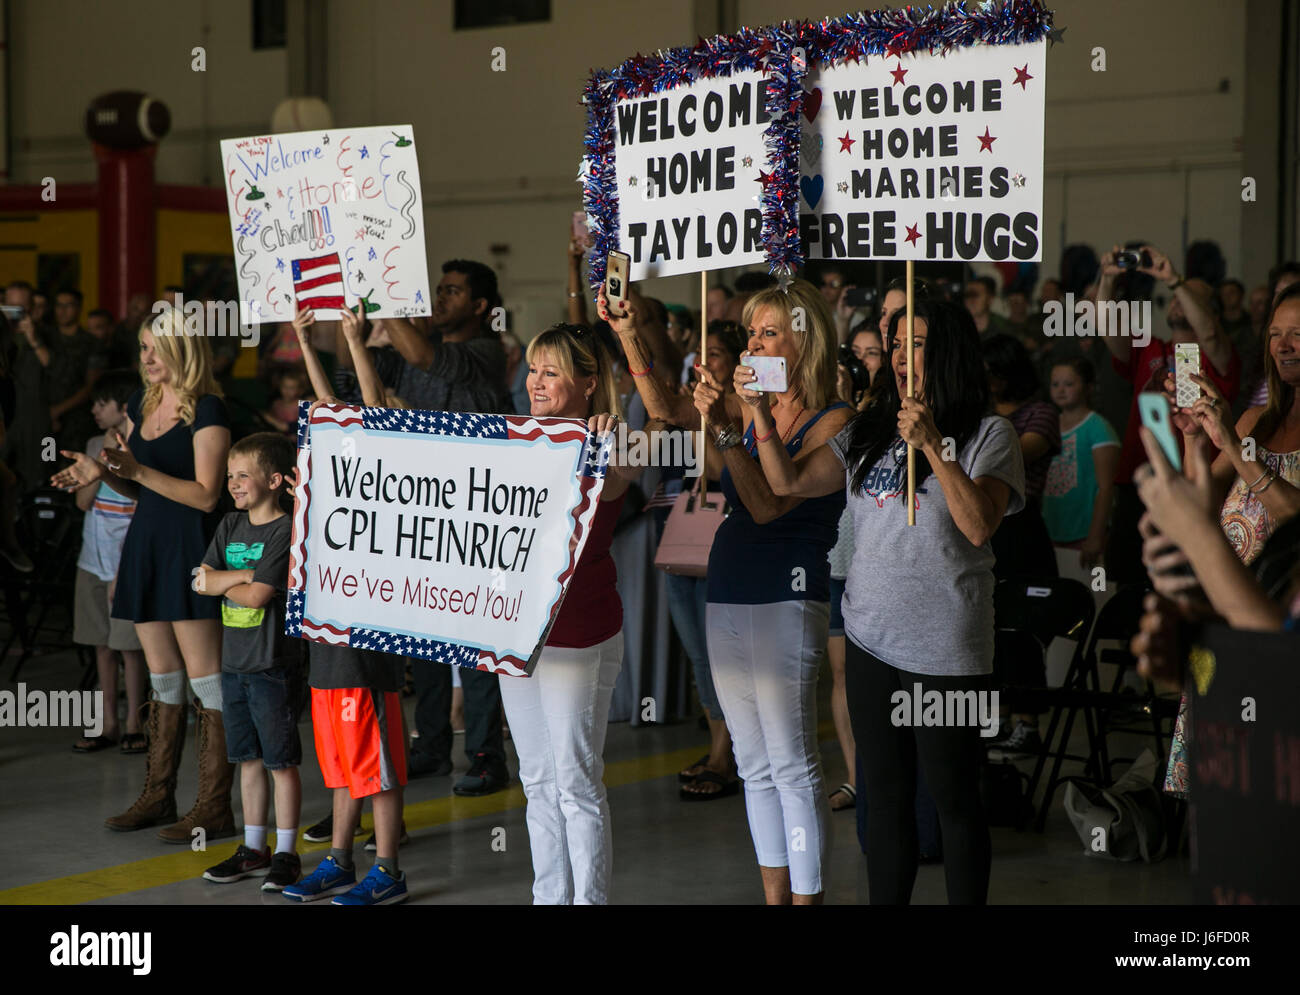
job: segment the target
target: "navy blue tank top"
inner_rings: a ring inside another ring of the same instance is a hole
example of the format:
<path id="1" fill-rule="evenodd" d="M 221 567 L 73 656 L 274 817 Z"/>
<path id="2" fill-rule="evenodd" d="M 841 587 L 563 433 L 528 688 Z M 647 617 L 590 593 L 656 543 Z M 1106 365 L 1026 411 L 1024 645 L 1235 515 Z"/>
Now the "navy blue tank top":
<path id="1" fill-rule="evenodd" d="M 788 513 L 764 525 L 757 524 L 737 493 L 729 471 L 724 468 L 721 479 L 722 492 L 733 510 L 717 530 L 710 554 L 707 579 L 707 602 L 722 604 L 763 604 L 808 600 L 826 602 L 830 601 L 828 553 L 836 542 L 838 521 L 845 506 L 845 493 L 842 489 L 830 495 L 803 500 Z M 825 413 L 848 406 L 840 401 L 815 414 L 785 445 L 792 459 L 800 452 L 805 434 Z M 758 462 L 752 421 L 742 440 L 747 452 Z"/>

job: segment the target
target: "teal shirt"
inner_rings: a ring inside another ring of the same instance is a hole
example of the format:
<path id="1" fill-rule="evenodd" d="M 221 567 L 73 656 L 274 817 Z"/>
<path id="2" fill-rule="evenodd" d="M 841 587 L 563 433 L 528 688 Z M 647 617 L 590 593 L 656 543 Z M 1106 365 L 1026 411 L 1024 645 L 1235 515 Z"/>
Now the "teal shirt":
<path id="1" fill-rule="evenodd" d="M 1047 476 L 1042 503 L 1042 513 L 1053 543 L 1070 543 L 1084 540 L 1090 531 L 1095 501 L 1099 487 L 1093 460 L 1093 450 L 1105 446 L 1119 446 L 1119 439 L 1108 421 L 1096 412 L 1091 412 L 1073 429 L 1062 432 L 1061 451 L 1051 462 Z"/>

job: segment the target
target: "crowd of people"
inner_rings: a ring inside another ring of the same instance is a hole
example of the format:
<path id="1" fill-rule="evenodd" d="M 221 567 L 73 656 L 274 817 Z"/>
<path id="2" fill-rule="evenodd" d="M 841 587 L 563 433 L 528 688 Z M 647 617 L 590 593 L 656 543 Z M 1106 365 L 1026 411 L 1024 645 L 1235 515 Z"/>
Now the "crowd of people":
<path id="1" fill-rule="evenodd" d="M 444 262 L 430 318 L 320 321 L 307 310 L 269 335 L 250 362 L 228 343 L 185 334 L 178 311 L 156 317 L 141 297 L 119 321 L 102 309 L 81 318 L 82 294 L 9 283 L 0 328 L 4 445 L 0 474 L 0 555 L 15 574 L 35 569 L 14 524 L 23 495 L 47 485 L 71 491 L 84 514 L 72 638 L 93 649 L 106 700 L 116 703 L 120 659 L 128 708 L 73 748 L 147 755 L 141 795 L 105 825 L 121 832 L 157 827 L 164 843 L 238 836 L 231 799 L 238 766 L 244 839 L 204 877 L 223 884 L 254 876 L 292 900 L 381 905 L 404 900 L 402 790 L 409 778 L 452 774 L 455 724 L 463 724 L 467 767 L 454 792 L 485 795 L 508 785 L 507 723 L 525 796 L 537 904 L 608 902 L 614 853 L 602 761 L 610 701 L 623 659 L 623 607 L 610 543 L 641 469 L 614 459 L 583 555 L 533 678 L 518 679 L 284 637 L 284 606 L 299 401 L 575 418 L 604 434 L 622 417 L 653 431 L 705 429 L 708 479 L 730 509 L 712 538 L 705 575 L 667 574 L 668 609 L 708 727 L 707 752 L 679 773 L 681 799 L 700 803 L 743 792 L 765 899 L 773 905 L 821 902 L 834 812 L 864 810 L 871 901 L 907 903 L 920 861 L 943 860 L 950 902 L 985 902 L 992 850 L 978 779 L 986 755 L 1014 761 L 1044 749 L 1034 708 L 1011 695 L 997 737 L 982 738 L 978 726 L 900 726 L 890 718 L 897 690 L 963 692 L 1042 685 L 1046 676 L 994 670 L 994 589 L 999 581 L 1071 577 L 1152 588 L 1134 648 L 1144 677 L 1178 687 L 1190 624 L 1214 616 L 1242 628 L 1296 631 L 1300 610 L 1300 263 L 1283 263 L 1250 295 L 1203 251 L 1191 273 L 1148 244 L 1131 267 L 1122 248 L 1067 250 L 1059 280 L 1007 285 L 981 272 L 958 284 L 916 282 L 911 353 L 905 347 L 907 286 L 898 279 L 857 301 L 851 270 L 823 264 L 784 284 L 756 271 L 710 287 L 703 315 L 632 289 L 625 303 L 588 298 L 581 245 L 571 241 L 564 323 L 502 333 L 504 307 L 492 267 L 465 259 Z M 1099 323 L 1094 337 L 1053 336 L 1046 316 L 1067 302 L 1155 301 L 1168 328 L 1142 344 Z M 298 716 L 309 705 L 319 766 L 334 805 L 303 837 L 331 842 L 330 853 L 304 878 L 297 853 L 302 792 Z M 1137 416 L 1138 393 L 1164 392 L 1186 451 L 1184 474 L 1173 469 Z M 815 709 L 822 659 L 829 661 L 832 717 L 847 780 L 825 784 Z M 1201 347 L 1200 399 L 1188 408 L 1175 404 L 1172 354 L 1180 342 Z M 176 788 L 190 706 L 196 716 L 199 784 L 193 808 L 178 818 Z M 643 508 L 661 530 L 677 495 L 694 484 L 680 468 L 665 468 Z M 359 882 L 353 844 L 365 798 L 374 810 L 374 865 Z M 238 432 L 228 402 L 242 374 L 270 387 Z M 781 357 L 789 374 L 784 391 L 756 392 L 748 357 Z M 1185 711 L 1169 759 L 1168 791 L 1186 793 Z M 915 451 L 915 525 L 908 525 L 908 447 Z M 918 799 L 937 813 L 938 835 L 918 831 Z M 401 704 L 409 669 L 415 701 L 409 732 Z M 69 465 L 55 472 L 48 439 Z"/>

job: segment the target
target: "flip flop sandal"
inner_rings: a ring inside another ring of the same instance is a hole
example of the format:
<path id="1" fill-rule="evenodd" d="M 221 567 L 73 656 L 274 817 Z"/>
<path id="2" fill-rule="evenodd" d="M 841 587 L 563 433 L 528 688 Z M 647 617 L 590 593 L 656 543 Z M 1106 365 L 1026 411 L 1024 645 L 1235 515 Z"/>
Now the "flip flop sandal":
<path id="1" fill-rule="evenodd" d="M 91 753 L 110 748 L 117 745 L 118 741 L 103 735 L 93 737 L 84 737 L 85 746 L 81 741 L 74 743 L 72 748 L 75 752 L 84 753 Z"/>
<path id="2" fill-rule="evenodd" d="M 705 770 L 694 779 L 693 783 L 698 784 L 705 783 L 721 785 L 721 790 L 714 792 L 698 792 L 690 791 L 683 787 L 679 789 L 679 795 L 683 801 L 708 801 L 734 795 L 739 792 L 741 783 L 739 778 L 728 779 L 712 770 Z"/>
<path id="3" fill-rule="evenodd" d="M 678 776 L 679 783 L 685 784 L 694 782 L 700 775 L 689 775 L 679 771 Z M 706 754 L 688 766 L 695 767 L 701 767 L 707 764 L 710 754 Z"/>
<path id="4" fill-rule="evenodd" d="M 839 786 L 836 790 L 831 793 L 831 798 L 836 794 L 844 793 L 848 795 L 850 799 L 850 804 L 840 807 L 831 806 L 832 812 L 843 811 L 853 811 L 856 807 L 856 791 L 852 785 L 846 783 Z"/>
<path id="5" fill-rule="evenodd" d="M 147 752 L 148 746 L 148 738 L 144 733 L 128 734 L 123 735 L 121 742 L 120 752 L 126 755 L 139 754 Z"/>

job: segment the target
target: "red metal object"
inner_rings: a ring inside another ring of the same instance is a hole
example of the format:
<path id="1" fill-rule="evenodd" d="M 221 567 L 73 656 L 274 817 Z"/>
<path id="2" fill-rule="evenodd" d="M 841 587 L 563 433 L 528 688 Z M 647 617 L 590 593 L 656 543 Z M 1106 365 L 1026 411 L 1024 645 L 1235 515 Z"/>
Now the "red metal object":
<path id="1" fill-rule="evenodd" d="M 124 150 L 93 144 L 98 170 L 98 192 L 99 304 L 118 315 L 126 313 L 128 300 L 132 293 L 143 292 L 151 299 L 155 296 L 156 196 L 154 181 L 155 146 Z"/>

